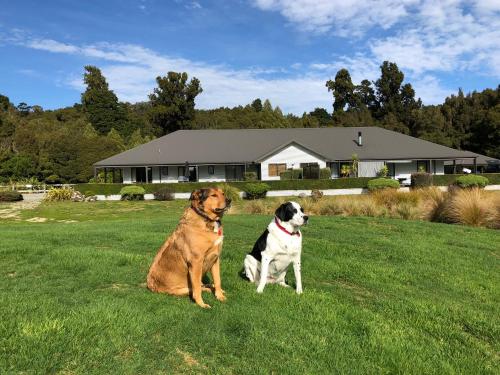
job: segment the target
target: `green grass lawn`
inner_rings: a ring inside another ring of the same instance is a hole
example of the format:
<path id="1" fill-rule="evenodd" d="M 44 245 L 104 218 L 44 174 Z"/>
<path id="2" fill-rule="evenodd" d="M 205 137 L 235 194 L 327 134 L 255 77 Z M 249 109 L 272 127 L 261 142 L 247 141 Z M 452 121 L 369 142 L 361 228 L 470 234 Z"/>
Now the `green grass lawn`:
<path id="1" fill-rule="evenodd" d="M 261 296 L 255 293 L 255 287 L 238 277 L 244 256 L 270 220 L 269 216 L 229 215 L 225 218 L 225 239 L 222 260 L 222 280 L 228 299 L 223 305 L 206 293 L 204 298 L 213 308 L 209 310 L 200 309 L 191 300 L 150 293 L 144 286 L 147 270 L 159 246 L 176 224 L 184 202 L 98 202 L 49 204 L 22 213 L 22 218 L 41 217 L 50 219 L 44 223 L 0 221 L 0 373 L 79 373 L 153 374 L 158 373 L 267 374 L 396 373 L 432 374 L 459 373 L 500 373 L 500 231 L 424 222 L 366 218 L 314 217 L 304 230 L 303 263 L 304 294 L 298 297 L 292 289 L 269 285 Z"/>

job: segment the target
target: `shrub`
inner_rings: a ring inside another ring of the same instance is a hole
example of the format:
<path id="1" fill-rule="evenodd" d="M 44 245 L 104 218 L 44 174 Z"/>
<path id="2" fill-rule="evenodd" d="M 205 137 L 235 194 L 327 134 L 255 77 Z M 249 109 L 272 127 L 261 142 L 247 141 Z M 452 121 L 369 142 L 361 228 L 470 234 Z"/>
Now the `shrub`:
<path id="1" fill-rule="evenodd" d="M 313 201 L 317 201 L 321 199 L 323 196 L 324 195 L 323 192 L 317 189 L 313 189 L 311 192 L 311 197 Z"/>
<path id="2" fill-rule="evenodd" d="M 86 197 L 90 197 L 96 195 L 92 192 L 94 191 L 87 190 L 87 192 L 86 190 L 84 194 L 85 196 Z"/>
<path id="3" fill-rule="evenodd" d="M 157 190 L 153 193 L 154 197 L 155 200 L 164 201 L 171 201 L 175 199 L 174 191 L 175 190 L 168 186 L 163 186 Z"/>
<path id="4" fill-rule="evenodd" d="M 239 200 L 240 200 L 240 191 L 239 189 L 235 187 L 225 183 L 226 184 L 218 184 L 217 187 L 218 188 L 224 191 L 225 197 L 231 199 L 233 203 Z"/>
<path id="5" fill-rule="evenodd" d="M 375 191 L 381 189 L 391 188 L 396 189 L 400 186 L 398 181 L 393 179 L 383 178 L 379 178 L 368 181 L 368 187 L 369 191 Z"/>
<path id="6" fill-rule="evenodd" d="M 417 172 L 419 173 L 415 173 L 411 174 L 411 187 L 414 188 L 421 188 L 428 187 L 433 185 L 433 175 L 429 173 L 423 172 Z"/>
<path id="7" fill-rule="evenodd" d="M 301 168 L 297 168 L 299 169 L 289 169 L 285 171 L 280 173 L 280 179 L 283 180 L 298 180 L 303 178 L 303 169 Z"/>
<path id="8" fill-rule="evenodd" d="M 265 197 L 266 193 L 270 190 L 270 186 L 268 184 L 264 183 L 249 183 L 245 185 L 245 191 L 247 199 L 257 199 Z"/>
<path id="9" fill-rule="evenodd" d="M 258 178 L 257 172 L 249 171 L 244 173 L 244 180 L 247 181 L 256 181 Z"/>
<path id="10" fill-rule="evenodd" d="M 388 176 L 389 171 L 387 165 L 383 165 L 380 170 L 377 172 L 377 176 L 379 177 L 383 177 L 384 178 Z"/>
<path id="11" fill-rule="evenodd" d="M 44 197 L 44 201 L 50 201 L 48 202 L 59 201 L 67 201 L 71 200 L 74 192 L 75 191 L 71 188 L 55 188 L 50 190 L 46 193 Z"/>
<path id="12" fill-rule="evenodd" d="M 61 183 L 61 181 L 60 177 L 54 174 L 51 175 L 45 178 L 45 182 L 49 184 L 57 184 Z"/>
<path id="13" fill-rule="evenodd" d="M 16 191 L 0 191 L 0 202 L 14 202 L 23 200 L 23 198 L 22 194 Z"/>
<path id="14" fill-rule="evenodd" d="M 456 183 L 456 185 L 460 186 L 462 188 L 471 188 L 475 187 L 480 188 L 484 188 L 489 182 L 488 178 L 482 176 L 476 175 L 465 175 L 457 178 Z"/>
<path id="15" fill-rule="evenodd" d="M 319 178 L 323 180 L 330 179 L 331 177 L 331 169 L 327 167 L 325 168 L 321 168 L 320 171 L 320 176 Z"/>
<path id="16" fill-rule="evenodd" d="M 121 196 L 121 200 L 144 200 L 145 189 L 140 186 L 136 186 L 132 185 L 133 186 L 126 186 L 121 189 L 120 194 Z"/>

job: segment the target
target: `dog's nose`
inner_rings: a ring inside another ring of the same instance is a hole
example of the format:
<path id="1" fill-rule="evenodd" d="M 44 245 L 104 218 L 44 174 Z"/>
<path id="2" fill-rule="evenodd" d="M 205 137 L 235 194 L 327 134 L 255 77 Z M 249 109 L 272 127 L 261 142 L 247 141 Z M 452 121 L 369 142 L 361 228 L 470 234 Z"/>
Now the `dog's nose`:
<path id="1" fill-rule="evenodd" d="M 304 216 L 303 218 L 305 223 L 306 222 L 307 224 L 309 217 L 308 216 Z"/>

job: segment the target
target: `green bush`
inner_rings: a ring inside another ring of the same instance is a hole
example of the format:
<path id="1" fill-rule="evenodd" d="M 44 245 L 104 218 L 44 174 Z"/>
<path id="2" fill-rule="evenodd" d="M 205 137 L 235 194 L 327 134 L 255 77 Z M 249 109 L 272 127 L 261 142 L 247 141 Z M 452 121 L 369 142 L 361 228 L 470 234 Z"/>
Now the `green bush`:
<path id="1" fill-rule="evenodd" d="M 280 179 L 283 180 L 295 180 L 302 179 L 303 177 L 303 169 L 301 168 L 297 168 L 299 169 L 289 169 L 285 171 L 280 173 Z"/>
<path id="2" fill-rule="evenodd" d="M 84 196 L 88 197 L 96 195 L 92 192 L 94 191 L 87 190 L 86 192 L 85 190 Z"/>
<path id="3" fill-rule="evenodd" d="M 131 185 L 133 186 L 126 186 L 124 187 L 120 190 L 121 200 L 144 200 L 145 189 L 143 187 L 139 186 Z"/>
<path id="4" fill-rule="evenodd" d="M 244 173 L 244 180 L 247 181 L 257 181 L 258 177 L 257 173 L 252 171 L 249 171 Z"/>
<path id="5" fill-rule="evenodd" d="M 387 165 L 383 165 L 379 171 L 377 173 L 377 177 L 387 178 L 385 177 L 387 177 L 389 173 L 389 169 L 388 169 Z"/>
<path id="6" fill-rule="evenodd" d="M 435 186 L 448 186 L 456 183 L 457 179 L 463 176 L 471 176 L 469 175 L 448 174 L 444 175 L 433 175 L 433 181 Z M 500 184 L 500 173 L 486 173 L 482 174 L 476 174 L 476 176 L 481 176 L 485 177 L 489 180 L 489 184 L 496 185 Z"/>
<path id="7" fill-rule="evenodd" d="M 411 187 L 414 188 L 421 188 L 428 187 L 433 185 L 433 175 L 429 173 L 423 172 L 417 172 L 419 173 L 415 173 L 411 174 Z"/>
<path id="8" fill-rule="evenodd" d="M 249 199 L 257 199 L 265 197 L 266 193 L 270 190 L 270 186 L 268 184 L 264 183 L 248 183 L 247 185 L 246 183 L 244 190 L 246 194 L 246 198 Z"/>
<path id="9" fill-rule="evenodd" d="M 231 199 L 233 203 L 239 200 L 240 200 L 240 190 L 237 188 L 229 184 L 225 183 L 221 184 L 218 184 L 216 187 L 224 191 L 225 197 Z"/>
<path id="10" fill-rule="evenodd" d="M 68 201 L 72 199 L 74 191 L 72 188 L 54 188 L 52 189 L 51 189 L 46 193 L 44 197 L 44 201 L 52 202 L 55 201 Z"/>
<path id="11" fill-rule="evenodd" d="M 61 181 L 60 177 L 54 174 L 51 175 L 45 178 L 45 182 L 49 184 L 57 184 L 61 183 Z"/>
<path id="12" fill-rule="evenodd" d="M 471 188 L 473 187 L 484 188 L 489 182 L 488 178 L 478 175 L 474 175 L 470 174 L 472 175 L 465 175 L 458 177 L 456 181 L 456 185 L 460 186 L 462 188 Z"/>
<path id="13" fill-rule="evenodd" d="M 374 191 L 382 189 L 391 188 L 396 189 L 400 187 L 399 183 L 397 180 L 385 178 L 376 178 L 378 179 L 373 179 L 369 181 L 368 182 L 368 190 L 370 191 Z"/>
<path id="14" fill-rule="evenodd" d="M 155 200 L 164 201 L 171 201 L 175 199 L 175 190 L 173 189 L 169 186 L 163 186 L 153 193 L 154 197 Z"/>
<path id="15" fill-rule="evenodd" d="M 331 169 L 327 167 L 325 168 L 321 168 L 320 170 L 320 174 L 319 178 L 322 180 L 326 180 L 331 178 Z"/>
<path id="16" fill-rule="evenodd" d="M 22 194 L 16 191 L 0 191 L 0 202 L 14 202 L 23 200 L 23 198 Z"/>

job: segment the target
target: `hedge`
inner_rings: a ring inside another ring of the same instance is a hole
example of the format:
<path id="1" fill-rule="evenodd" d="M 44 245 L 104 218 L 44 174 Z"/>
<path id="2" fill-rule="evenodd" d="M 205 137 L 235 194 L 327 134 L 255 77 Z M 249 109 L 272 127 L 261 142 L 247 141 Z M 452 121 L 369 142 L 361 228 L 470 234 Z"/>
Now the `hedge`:
<path id="1" fill-rule="evenodd" d="M 433 175 L 433 184 L 436 186 L 448 186 L 456 183 L 456 180 L 461 176 L 468 176 L 463 174 L 449 174 L 445 175 Z M 489 180 L 489 185 L 500 185 L 500 173 L 482 173 L 477 175 L 485 177 Z"/>
<path id="2" fill-rule="evenodd" d="M 262 181 L 270 186 L 270 190 L 304 190 L 321 189 L 366 188 L 367 183 L 371 178 L 364 178 L 344 178 L 329 180 L 317 180 L 313 179 L 299 180 L 286 180 Z M 130 184 L 80 184 L 74 185 L 74 189 L 81 192 L 91 192 L 95 195 L 117 195 L 124 186 L 130 186 Z M 221 183 L 199 182 L 191 182 L 189 183 L 177 183 L 167 184 L 176 192 L 183 193 L 206 187 L 216 186 Z M 166 184 L 134 184 L 137 186 L 141 186 L 145 189 L 146 193 L 153 193 Z M 228 184 L 237 188 L 241 191 L 245 191 L 245 186 L 250 182 L 240 181 L 235 182 L 225 182 Z"/>
<path id="3" fill-rule="evenodd" d="M 375 178 L 377 179 L 373 179 L 368 182 L 368 187 L 369 191 L 373 191 L 391 188 L 392 189 L 397 189 L 401 186 L 397 180 L 388 178 Z"/>
<path id="4" fill-rule="evenodd" d="M 360 177 L 358 178 L 342 178 L 327 180 L 308 179 L 296 180 L 284 180 L 264 181 L 270 186 L 270 190 L 305 190 L 320 189 L 318 190 L 331 189 L 366 188 L 369 180 L 374 179 L 367 177 Z M 128 184 L 76 184 L 73 189 L 89 195 L 90 192 L 94 195 L 109 195 L 118 194 L 123 186 L 131 186 Z M 176 192 L 190 192 L 197 189 L 218 185 L 216 183 L 191 182 L 189 183 L 176 183 L 168 184 Z M 460 175 L 433 175 L 433 182 L 435 186 L 447 186 L 453 184 Z M 167 184 L 134 184 L 143 187 L 147 193 L 153 193 Z M 488 178 L 491 185 L 500 185 L 500 173 L 491 174 L 479 174 Z M 245 191 L 245 185 L 249 183 L 245 181 L 227 182 L 226 183 L 237 188 L 241 191 Z"/>
<path id="5" fill-rule="evenodd" d="M 463 188 L 470 188 L 475 187 L 484 188 L 489 182 L 488 178 L 481 176 L 470 174 L 472 175 L 461 176 L 457 179 L 456 184 L 457 185 Z"/>

